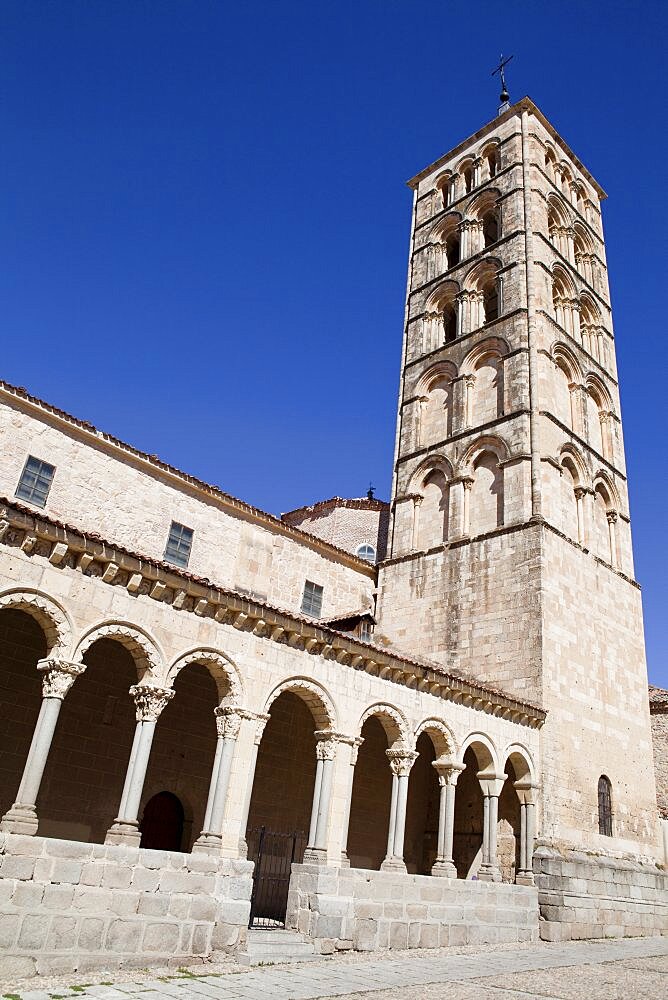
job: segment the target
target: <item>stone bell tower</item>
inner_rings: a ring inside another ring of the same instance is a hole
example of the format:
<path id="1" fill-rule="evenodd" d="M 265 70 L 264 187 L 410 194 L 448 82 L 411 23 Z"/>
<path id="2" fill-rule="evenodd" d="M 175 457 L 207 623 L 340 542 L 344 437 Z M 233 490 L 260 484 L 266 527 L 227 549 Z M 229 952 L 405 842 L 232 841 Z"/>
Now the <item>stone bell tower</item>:
<path id="1" fill-rule="evenodd" d="M 634 579 L 628 500 L 614 343 L 600 207 L 605 192 L 530 99 L 503 107 L 496 118 L 410 181 L 414 199 L 388 557 L 380 571 L 377 633 L 421 655 L 541 705 L 548 711 L 541 747 L 542 814 L 539 833 L 548 841 L 653 856 L 657 834 L 640 592 Z M 599 832 L 597 784 L 604 775 L 612 786 L 612 837 Z"/>

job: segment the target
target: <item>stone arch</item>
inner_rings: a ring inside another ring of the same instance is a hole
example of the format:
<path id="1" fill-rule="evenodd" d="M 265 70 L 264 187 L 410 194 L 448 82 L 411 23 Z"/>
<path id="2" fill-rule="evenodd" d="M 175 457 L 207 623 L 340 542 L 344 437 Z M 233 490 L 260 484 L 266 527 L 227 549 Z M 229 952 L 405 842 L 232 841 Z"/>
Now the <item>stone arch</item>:
<path id="1" fill-rule="evenodd" d="M 478 238 L 473 248 L 473 253 L 483 250 L 497 242 L 502 237 L 502 215 L 500 202 L 501 192 L 495 188 L 488 188 L 473 198 L 470 203 L 466 212 L 467 218 L 479 224 Z"/>
<path id="2" fill-rule="evenodd" d="M 470 749 L 475 756 L 479 771 L 485 774 L 499 773 L 498 758 L 498 752 L 492 739 L 484 733 L 477 731 L 467 735 L 462 744 L 459 756 L 459 762 L 463 762 L 466 752 Z"/>
<path id="3" fill-rule="evenodd" d="M 503 263 L 497 258 L 487 257 L 475 264 L 465 277 L 463 285 L 468 294 L 470 311 L 469 322 L 470 331 L 477 329 L 501 316 L 503 312 L 500 271 Z"/>
<path id="4" fill-rule="evenodd" d="M 450 362 L 441 362 L 424 373 L 419 382 L 417 388 L 419 399 L 417 441 L 418 447 L 430 446 L 452 434 L 453 408 L 453 382 L 457 374 L 456 366 Z"/>
<path id="5" fill-rule="evenodd" d="M 512 763 L 515 773 L 518 782 L 535 784 L 537 777 L 537 772 L 533 757 L 529 750 L 523 745 L 519 743 L 513 743 L 505 748 L 503 755 L 503 772 L 509 761 Z"/>
<path id="6" fill-rule="evenodd" d="M 411 741 L 411 731 L 407 719 L 400 710 L 386 703 L 379 702 L 368 707 L 362 715 L 358 724 L 358 733 L 360 733 L 365 722 L 374 716 L 379 720 L 385 731 L 390 748 L 399 743 L 410 747 Z"/>
<path id="7" fill-rule="evenodd" d="M 603 383 L 596 375 L 589 373 L 585 378 L 588 438 L 590 446 L 605 458 L 610 460 L 612 451 L 612 440 L 609 416 L 613 409 L 611 396 Z"/>
<path id="8" fill-rule="evenodd" d="M 444 361 L 434 365 L 424 372 L 419 381 L 416 388 L 417 394 L 421 396 L 429 392 L 433 385 L 443 380 L 447 380 L 451 381 L 457 377 L 457 367 L 452 361 Z"/>
<path id="9" fill-rule="evenodd" d="M 458 749 L 456 740 L 450 728 L 442 720 L 433 717 L 425 719 L 421 722 L 415 731 L 414 736 L 415 744 L 423 733 L 426 733 L 432 741 L 436 754 L 436 758 L 456 758 L 458 754 Z"/>
<path id="10" fill-rule="evenodd" d="M 429 243 L 435 243 L 440 247 L 441 259 L 440 271 L 444 271 L 456 266 L 460 263 L 461 256 L 460 243 L 460 228 L 462 217 L 459 212 L 451 212 L 438 222 L 430 234 Z"/>
<path id="11" fill-rule="evenodd" d="M 66 658 L 71 652 L 73 640 L 73 630 L 70 617 L 63 607 L 52 598 L 36 590 L 21 588 L 4 591 L 0 596 L 0 609 L 11 609 L 23 611 L 37 621 L 45 634 L 48 655 Z"/>
<path id="12" fill-rule="evenodd" d="M 568 228 L 571 224 L 571 213 L 563 198 L 554 193 L 548 194 L 547 203 L 548 229 L 550 237 L 554 243 L 555 228 Z"/>
<path id="13" fill-rule="evenodd" d="M 307 678 L 298 676 L 284 680 L 271 691 L 264 704 L 263 713 L 268 713 L 272 705 L 280 695 L 286 692 L 291 692 L 301 699 L 309 708 L 314 719 L 317 730 L 336 729 L 337 715 L 333 700 L 327 691 L 318 683 Z"/>
<path id="14" fill-rule="evenodd" d="M 460 290 L 458 282 L 447 280 L 440 283 L 430 294 L 425 304 L 424 331 L 424 350 L 429 351 L 448 343 L 456 339 L 458 332 L 457 307 L 456 300 Z"/>
<path id="15" fill-rule="evenodd" d="M 587 391 L 594 399 L 599 409 L 604 409 L 610 412 L 613 408 L 612 398 L 607 388 L 601 379 L 595 373 L 588 373 L 585 377 L 585 386 Z"/>
<path id="16" fill-rule="evenodd" d="M 574 478 L 575 484 L 579 486 L 585 486 L 589 479 L 589 471 L 584 457 L 581 451 L 573 444 L 569 442 L 563 445 L 558 454 L 558 458 L 559 464 L 563 466 L 567 464 L 571 470 Z"/>
<path id="17" fill-rule="evenodd" d="M 459 164 L 456 169 L 456 173 L 463 183 L 464 193 L 470 193 L 475 188 L 475 174 L 474 161 L 471 156 L 466 156 Z"/>
<path id="18" fill-rule="evenodd" d="M 552 345 L 551 352 L 552 361 L 565 372 L 571 382 L 582 382 L 582 369 L 573 351 L 567 345 L 560 342 L 556 342 Z"/>
<path id="19" fill-rule="evenodd" d="M 435 185 L 436 190 L 440 193 L 442 201 L 442 206 L 445 210 L 452 199 L 450 193 L 453 180 L 453 174 L 451 170 L 445 170 L 436 178 Z"/>
<path id="20" fill-rule="evenodd" d="M 576 311 L 577 299 L 577 292 L 572 278 L 565 268 L 559 264 L 555 264 L 552 270 L 552 298 L 553 314 L 556 322 L 571 336 L 579 340 L 579 324 Z"/>
<path id="21" fill-rule="evenodd" d="M 544 163 L 546 172 L 552 181 L 556 183 L 556 174 L 557 156 L 554 148 L 550 143 L 546 143 L 544 149 L 545 147 Z"/>
<path id="22" fill-rule="evenodd" d="M 609 509 L 618 511 L 620 506 L 620 499 L 618 491 L 610 475 L 604 469 L 599 469 L 593 477 L 593 490 L 601 489 L 609 505 Z"/>
<path id="23" fill-rule="evenodd" d="M 497 435 L 485 434 L 475 439 L 464 453 L 457 466 L 456 471 L 458 475 L 469 476 L 473 474 L 475 461 L 478 456 L 486 451 L 492 452 L 500 463 L 510 460 L 510 449 L 504 440 Z"/>
<path id="24" fill-rule="evenodd" d="M 501 144 L 499 138 L 495 137 L 487 141 L 481 152 L 481 156 L 485 170 L 484 180 L 490 180 L 496 176 L 501 168 Z"/>
<path id="25" fill-rule="evenodd" d="M 503 338 L 489 337 L 478 344 L 471 350 L 462 363 L 462 374 L 471 374 L 474 378 L 467 380 L 466 397 L 466 425 L 472 427 L 479 426 L 502 416 L 506 410 L 504 358 L 509 351 L 507 343 Z"/>
<path id="26" fill-rule="evenodd" d="M 408 493 L 419 493 L 423 482 L 430 472 L 437 470 L 443 473 L 443 474 L 448 481 L 452 479 L 454 474 L 452 465 L 446 457 L 440 454 L 432 454 L 421 462 L 411 476 L 408 489 Z"/>
<path id="27" fill-rule="evenodd" d="M 237 667 L 231 659 L 221 652 L 212 648 L 200 647 L 182 654 L 175 660 L 169 668 L 167 675 L 167 685 L 172 687 L 180 671 L 190 664 L 198 663 L 206 666 L 216 683 L 219 696 L 229 704 L 242 705 L 244 701 L 244 686 L 241 676 Z"/>
<path id="28" fill-rule="evenodd" d="M 137 626 L 121 621 L 108 621 L 99 624 L 88 630 L 78 642 L 73 659 L 78 662 L 83 662 L 84 655 L 98 639 L 113 639 L 125 647 L 133 657 L 140 680 L 160 681 L 164 675 L 164 657 L 156 641 L 145 631 Z"/>

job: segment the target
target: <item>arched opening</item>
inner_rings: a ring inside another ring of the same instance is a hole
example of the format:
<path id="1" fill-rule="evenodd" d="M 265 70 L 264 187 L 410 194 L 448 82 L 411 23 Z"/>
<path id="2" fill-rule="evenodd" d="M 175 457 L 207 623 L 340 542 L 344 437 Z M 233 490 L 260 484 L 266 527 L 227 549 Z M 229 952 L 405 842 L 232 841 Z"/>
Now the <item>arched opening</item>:
<path id="1" fill-rule="evenodd" d="M 490 276 L 484 282 L 482 286 L 482 294 L 484 322 L 486 324 L 498 319 L 500 312 L 499 293 L 498 278 Z"/>
<path id="2" fill-rule="evenodd" d="M 0 703 L 2 715 L 0 730 L 0 815 L 4 815 L 15 801 L 40 710 L 42 698 L 41 674 L 37 670 L 37 662 L 47 655 L 47 640 L 43 629 L 29 613 L 11 607 L 0 609 Z"/>
<path id="3" fill-rule="evenodd" d="M 463 168 L 462 173 L 463 178 L 464 182 L 465 191 L 468 195 L 473 189 L 474 183 L 474 174 L 472 165 L 468 165 Z"/>
<path id="4" fill-rule="evenodd" d="M 580 320 L 581 336 L 583 347 L 594 357 L 599 360 L 601 352 L 599 344 L 602 327 L 601 313 L 596 304 L 587 296 L 583 295 L 580 300 Z"/>
<path id="5" fill-rule="evenodd" d="M 456 266 L 460 261 L 460 237 L 458 231 L 454 230 L 448 234 L 445 243 L 445 248 L 447 267 L 449 269 Z"/>
<path id="6" fill-rule="evenodd" d="M 505 772 L 507 777 L 499 797 L 497 833 L 497 862 L 504 882 L 514 882 L 516 874 L 520 866 L 520 832 L 521 828 L 520 809 L 520 802 L 514 784 L 517 780 L 517 775 L 513 763 L 509 760 L 506 764 Z"/>
<path id="7" fill-rule="evenodd" d="M 439 808 L 439 786 L 437 773 L 432 765 L 437 756 L 432 740 L 427 732 L 423 732 L 419 737 L 416 744 L 417 757 L 411 769 L 409 779 L 404 848 L 404 858 L 408 872 L 414 874 L 428 875 L 437 857 Z"/>
<path id="8" fill-rule="evenodd" d="M 565 364 L 561 359 L 557 359 L 555 366 L 554 390 L 555 394 L 555 416 L 563 424 L 570 429 L 574 429 L 573 412 L 573 404 L 571 386 L 573 382 L 572 376 Z"/>
<path id="9" fill-rule="evenodd" d="M 428 473 L 423 483 L 422 490 L 423 501 L 420 507 L 419 518 L 419 533 L 418 546 L 420 550 L 426 550 L 441 545 L 448 539 L 449 486 L 445 475 L 440 469 L 434 469 Z"/>
<path id="10" fill-rule="evenodd" d="M 298 837 L 293 861 L 301 862 L 308 837 L 316 771 L 316 759 L 315 720 L 309 707 L 299 695 L 289 690 L 281 693 L 272 703 L 269 710 L 269 718 L 260 743 L 251 799 L 246 837 L 249 848 L 249 858 L 255 861 L 261 827 L 290 837 L 296 833 Z"/>
<path id="11" fill-rule="evenodd" d="M 600 399 L 590 387 L 586 395 L 588 428 L 588 438 L 591 448 L 599 454 L 607 457 L 602 428 L 602 422 L 601 418 L 602 408 L 602 403 Z"/>
<path id="12" fill-rule="evenodd" d="M 475 369 L 475 379 L 473 397 L 473 426 L 477 426 L 496 419 L 504 414 L 504 369 L 502 359 L 495 353 L 490 353 L 479 359 Z"/>
<path id="13" fill-rule="evenodd" d="M 602 483 L 597 483 L 594 490 L 593 507 L 592 546 L 594 553 L 607 562 L 613 562 L 610 538 L 610 530 L 608 518 L 608 513 L 612 508 L 611 500 L 608 492 Z"/>
<path id="14" fill-rule="evenodd" d="M 442 316 L 442 322 L 444 334 L 444 342 L 447 344 L 455 340 L 457 336 L 457 315 L 454 303 L 450 302 L 444 306 Z"/>
<path id="15" fill-rule="evenodd" d="M 553 274 L 552 296 L 554 316 L 557 323 L 572 336 L 574 332 L 573 309 L 574 292 L 571 281 L 561 269 L 555 267 Z"/>
<path id="16" fill-rule="evenodd" d="M 545 170 L 550 180 L 555 181 L 556 165 L 556 158 L 554 153 L 549 147 L 545 153 Z"/>
<path id="17" fill-rule="evenodd" d="M 453 859 L 457 872 L 457 877 L 463 879 L 471 878 L 477 873 L 482 861 L 483 827 L 484 808 L 483 803 L 483 795 L 477 775 L 481 767 L 473 747 L 469 747 L 464 755 L 463 762 L 466 768 L 461 772 L 456 786 L 453 847 Z"/>
<path id="18" fill-rule="evenodd" d="M 612 816 L 612 787 L 609 778 L 605 775 L 600 775 L 598 782 L 598 814 L 599 834 L 610 837 L 613 837 Z"/>
<path id="19" fill-rule="evenodd" d="M 504 501 L 503 470 L 496 455 L 492 451 L 486 450 L 479 455 L 474 464 L 474 480 L 471 487 L 470 510 L 470 535 L 476 535 L 501 527 L 504 522 Z"/>
<path id="20" fill-rule="evenodd" d="M 217 732 L 214 710 L 226 691 L 219 691 L 216 682 L 205 664 L 195 662 L 187 665 L 180 670 L 173 684 L 175 693 L 158 718 L 141 801 L 146 803 L 158 793 L 169 792 L 185 805 L 181 849 L 189 851 L 202 830 L 217 740 Z"/>
<path id="21" fill-rule="evenodd" d="M 487 177 L 490 179 L 494 178 L 497 174 L 499 169 L 499 161 L 497 147 L 495 146 L 491 146 L 486 149 L 483 154 L 483 158 L 486 166 Z"/>
<path id="22" fill-rule="evenodd" d="M 578 482 L 578 475 L 572 460 L 567 457 L 562 460 L 559 487 L 559 507 L 557 519 L 557 526 L 570 538 L 575 541 L 579 541 L 579 531 L 577 502 L 575 492 Z"/>
<path id="23" fill-rule="evenodd" d="M 483 245 L 485 249 L 497 242 L 500 237 L 500 226 L 498 210 L 494 209 L 490 209 L 482 216 Z"/>
<path id="24" fill-rule="evenodd" d="M 420 446 L 427 446 L 442 441 L 452 433 L 452 392 L 453 388 L 451 379 L 445 375 L 433 379 L 429 385 L 421 416 L 422 423 L 420 435 Z"/>
<path id="25" fill-rule="evenodd" d="M 140 825 L 141 838 L 140 847 L 149 849 L 171 851 L 181 851 L 183 847 L 184 821 L 184 811 L 182 803 L 178 797 L 169 791 L 162 791 L 152 796 L 145 805 Z"/>
<path id="26" fill-rule="evenodd" d="M 102 844 L 119 807 L 135 730 L 135 706 L 128 689 L 138 681 L 137 666 L 131 653 L 118 641 L 112 638 L 101 638 L 92 643 L 82 657 L 87 669 L 75 682 L 63 702 L 36 804 L 41 835 Z"/>
<path id="27" fill-rule="evenodd" d="M 392 785 L 392 775 L 387 756 L 388 740 L 385 729 L 377 716 L 372 716 L 365 721 L 361 731 L 363 742 L 360 747 L 354 773 L 347 851 L 351 867 L 378 870 L 386 855 L 389 823 Z"/>

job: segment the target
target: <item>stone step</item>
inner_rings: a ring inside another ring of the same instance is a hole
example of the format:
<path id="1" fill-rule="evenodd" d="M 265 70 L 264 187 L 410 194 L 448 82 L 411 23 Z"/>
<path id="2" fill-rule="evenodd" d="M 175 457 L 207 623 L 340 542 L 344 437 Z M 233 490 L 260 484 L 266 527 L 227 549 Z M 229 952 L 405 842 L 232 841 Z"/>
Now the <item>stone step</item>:
<path id="1" fill-rule="evenodd" d="M 265 964 L 274 964 L 304 962 L 321 960 L 325 957 L 316 952 L 313 942 L 307 939 L 295 931 L 279 929 L 251 929 L 248 933 L 247 943 L 245 951 L 236 957 L 241 965 L 254 966 Z"/>

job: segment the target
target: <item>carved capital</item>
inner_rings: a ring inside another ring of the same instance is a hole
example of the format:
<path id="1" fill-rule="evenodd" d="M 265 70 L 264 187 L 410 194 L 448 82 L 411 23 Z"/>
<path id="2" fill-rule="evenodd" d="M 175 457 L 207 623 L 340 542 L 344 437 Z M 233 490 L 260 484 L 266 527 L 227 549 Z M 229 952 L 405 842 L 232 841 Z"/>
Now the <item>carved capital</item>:
<path id="1" fill-rule="evenodd" d="M 398 777 L 408 776 L 413 765 L 418 756 L 417 752 L 404 747 L 390 748 L 385 751 L 388 758 L 392 772 Z"/>
<path id="2" fill-rule="evenodd" d="M 617 511 L 613 510 L 606 511 L 607 523 L 616 523 L 618 519 L 618 515 Z"/>
<path id="3" fill-rule="evenodd" d="M 267 722 L 269 722 L 270 714 L 259 713 L 254 716 L 256 720 L 256 728 L 254 742 L 256 745 L 260 744 Z"/>
<path id="4" fill-rule="evenodd" d="M 86 670 L 86 665 L 82 663 L 76 663 L 50 657 L 38 661 L 37 668 L 42 674 L 42 689 L 43 697 L 50 698 L 64 699 L 77 677 Z"/>
<path id="5" fill-rule="evenodd" d="M 457 762 L 445 759 L 437 759 L 431 763 L 438 775 L 439 785 L 450 785 L 455 786 L 461 772 L 465 769 L 465 765 Z"/>
<path id="6" fill-rule="evenodd" d="M 170 688 L 163 688 L 140 684 L 130 687 L 130 694 L 135 701 L 136 713 L 136 721 L 141 722 L 156 722 L 161 713 L 175 694 L 174 690 Z"/>
<path id="7" fill-rule="evenodd" d="M 238 706 L 234 705 L 220 705 L 214 709 L 214 713 L 216 720 L 217 733 L 220 738 L 236 740 L 238 736 L 243 718 L 248 718 L 248 714 Z"/>
<path id="8" fill-rule="evenodd" d="M 352 743 L 351 738 L 331 730 L 321 730 L 314 733 L 316 741 L 316 757 L 320 760 L 335 760 L 339 743 Z"/>
<path id="9" fill-rule="evenodd" d="M 588 492 L 587 488 L 581 486 L 577 486 L 574 490 L 575 496 L 577 500 L 582 500 L 586 496 Z"/>

